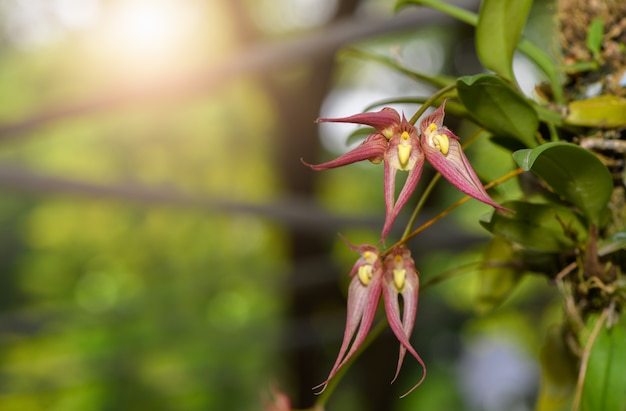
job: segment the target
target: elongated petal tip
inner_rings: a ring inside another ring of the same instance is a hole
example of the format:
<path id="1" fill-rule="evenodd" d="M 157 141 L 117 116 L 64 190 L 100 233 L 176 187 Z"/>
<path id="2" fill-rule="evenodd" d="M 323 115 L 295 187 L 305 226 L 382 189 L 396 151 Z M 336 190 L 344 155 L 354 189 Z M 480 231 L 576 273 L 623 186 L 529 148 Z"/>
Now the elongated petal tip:
<path id="1" fill-rule="evenodd" d="M 359 146 L 339 157 L 331 161 L 316 165 L 311 164 L 306 162 L 301 158 L 302 163 L 316 171 L 326 170 L 339 167 L 361 161 L 368 160 L 376 164 L 382 161 L 388 145 L 387 139 L 382 135 L 378 133 L 374 133 L 367 137 Z"/>
<path id="2" fill-rule="evenodd" d="M 425 136 L 422 140 L 422 145 L 426 158 L 438 172 L 459 190 L 468 195 L 495 208 L 501 213 L 513 211 L 498 204 L 489 196 L 462 150 L 460 142 L 456 138 L 450 131 L 444 128 L 446 130 L 437 131 L 433 131 L 430 136 Z M 444 151 L 438 139 L 444 139 L 446 143 Z"/>
<path id="3" fill-rule="evenodd" d="M 366 125 L 373 127 L 380 132 L 388 128 L 400 124 L 400 117 L 396 110 L 387 107 L 377 112 L 360 113 L 350 116 L 338 118 L 319 118 L 315 121 L 318 123 L 325 122 L 335 122 L 350 123 Z"/>
<path id="4" fill-rule="evenodd" d="M 376 257 L 376 261 L 373 265 L 371 273 L 372 277 L 368 279 L 368 284 L 363 284 L 360 276 L 354 276 L 350 284 L 348 294 L 348 306 L 346 324 L 343 341 L 337 358 L 326 380 L 313 389 L 321 388 L 318 394 L 324 391 L 328 383 L 354 354 L 364 341 L 372 325 L 382 290 L 382 265 Z"/>

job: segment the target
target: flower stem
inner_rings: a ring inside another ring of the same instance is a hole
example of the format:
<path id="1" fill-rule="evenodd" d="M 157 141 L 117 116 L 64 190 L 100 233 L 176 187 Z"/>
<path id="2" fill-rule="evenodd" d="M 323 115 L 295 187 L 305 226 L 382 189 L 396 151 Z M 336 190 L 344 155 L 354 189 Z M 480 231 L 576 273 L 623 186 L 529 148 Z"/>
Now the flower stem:
<path id="1" fill-rule="evenodd" d="M 412 238 L 426 229 L 458 207 L 470 199 L 470 196 L 465 196 L 449 207 L 407 235 L 402 237 L 403 238 L 390 247 L 384 252 L 380 256 L 384 256 L 394 248 L 402 245 Z M 514 170 L 484 186 L 486 190 L 502 183 L 524 172 L 524 169 L 519 168 Z"/>
<path id="2" fill-rule="evenodd" d="M 429 183 L 422 194 L 419 201 L 414 210 L 409 221 L 401 238 L 404 239 L 408 236 L 414 224 L 418 214 L 421 210 L 425 202 L 428 197 L 441 176 L 438 172 Z M 467 141 L 462 145 L 463 149 L 467 148 L 467 147 L 473 143 L 483 130 L 484 129 L 480 129 L 467 139 Z"/>
<path id="3" fill-rule="evenodd" d="M 457 87 L 456 83 L 452 83 L 440 89 L 424 102 L 424 103 L 416 112 L 409 121 L 413 126 L 419 118 L 419 117 L 423 115 L 426 110 L 432 105 L 434 105 L 437 100 L 441 98 L 447 93 L 453 90 Z"/>

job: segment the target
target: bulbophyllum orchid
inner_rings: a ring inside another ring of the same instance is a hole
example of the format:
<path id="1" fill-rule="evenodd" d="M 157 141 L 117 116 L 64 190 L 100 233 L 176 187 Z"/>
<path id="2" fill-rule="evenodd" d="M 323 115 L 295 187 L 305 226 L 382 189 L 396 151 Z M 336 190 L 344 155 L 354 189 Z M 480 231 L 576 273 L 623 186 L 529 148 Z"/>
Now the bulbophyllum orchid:
<path id="1" fill-rule="evenodd" d="M 348 294 L 348 304 L 346 326 L 342 344 L 337 358 L 326 381 L 314 388 L 322 387 L 322 392 L 328 383 L 354 354 L 364 341 L 372 325 L 381 295 L 383 296 L 385 309 L 390 327 L 400 342 L 400 352 L 396 372 L 392 382 L 397 378 L 407 350 L 417 360 L 424 370 L 422 378 L 405 396 L 422 383 L 426 374 L 426 366 L 408 340 L 413 329 L 417 308 L 419 285 L 418 273 L 408 250 L 402 247 L 396 247 L 383 260 L 376 246 L 365 244 L 355 246 L 345 241 L 350 248 L 361 255 L 349 273 L 353 278 L 350 284 Z M 398 295 L 402 295 L 403 309 L 401 315 Z"/>
<path id="2" fill-rule="evenodd" d="M 445 100 L 442 105 L 431 114 L 427 116 L 420 122 L 421 139 L 421 146 L 427 159 L 439 173 L 462 192 L 480 201 L 492 206 L 501 212 L 510 210 L 494 202 L 487 193 L 462 150 L 458 137 L 443 125 Z"/>
<path id="3" fill-rule="evenodd" d="M 423 119 L 420 124 L 420 132 L 394 109 L 387 107 L 378 112 L 363 113 L 341 118 L 319 118 L 317 122 L 341 122 L 367 125 L 373 127 L 376 131 L 368 136 L 358 147 L 334 160 L 317 165 L 302 162 L 316 171 L 339 167 L 363 160 L 368 160 L 376 164 L 384 160 L 384 190 L 386 209 L 386 216 L 382 234 L 383 239 L 387 236 L 395 219 L 416 188 L 421 175 L 425 159 L 450 182 L 461 191 L 470 196 L 494 207 L 500 212 L 508 210 L 494 202 L 486 192 L 462 150 L 458 137 L 443 125 L 445 100 L 437 110 Z M 395 179 L 398 170 L 408 171 L 409 175 L 397 199 L 395 199 Z"/>
<path id="4" fill-rule="evenodd" d="M 385 238 L 390 230 L 393 222 L 417 186 L 423 167 L 424 155 L 421 149 L 417 129 L 395 110 L 391 108 L 384 108 L 380 111 L 373 113 L 364 113 L 342 118 L 319 118 L 317 122 L 341 122 L 368 125 L 376 129 L 376 132 L 372 133 L 356 148 L 334 160 L 318 165 L 304 164 L 315 170 L 324 170 L 338 167 L 364 160 L 369 160 L 376 164 L 384 160 L 384 187 L 386 210 L 386 217 L 381 237 Z M 395 199 L 395 178 L 398 170 L 408 171 L 409 175 L 396 201 Z"/>

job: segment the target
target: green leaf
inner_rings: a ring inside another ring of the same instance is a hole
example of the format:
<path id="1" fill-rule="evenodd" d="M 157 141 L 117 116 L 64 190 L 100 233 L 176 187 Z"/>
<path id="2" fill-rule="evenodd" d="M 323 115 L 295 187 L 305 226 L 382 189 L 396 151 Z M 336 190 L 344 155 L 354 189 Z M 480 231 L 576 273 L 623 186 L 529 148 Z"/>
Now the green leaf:
<path id="1" fill-rule="evenodd" d="M 477 122 L 496 135 L 512 137 L 523 143 L 525 147 L 535 147 L 537 143 L 535 137 L 539 122 L 537 113 L 525 97 L 511 87 L 504 81 L 496 76 L 481 74 L 481 75 L 461 77 L 457 81 L 457 89 L 460 100 Z"/>
<path id="2" fill-rule="evenodd" d="M 568 114 L 564 121 L 568 124 L 579 126 L 611 128 L 626 126 L 626 99 L 621 97 L 610 95 L 603 95 L 595 97 L 571 102 L 568 106 Z"/>
<path id="3" fill-rule="evenodd" d="M 587 46 L 592 53 L 594 59 L 598 59 L 600 56 L 600 51 L 602 43 L 604 31 L 604 20 L 598 16 L 597 18 L 593 19 L 589 26 L 587 36 Z"/>
<path id="4" fill-rule="evenodd" d="M 529 249 L 547 252 L 557 252 L 574 249 L 578 242 L 585 242 L 588 236 L 587 230 L 580 217 L 568 208 L 554 204 L 536 204 L 519 201 L 512 201 L 501 204 L 505 207 L 514 210 L 514 214 L 505 216 L 496 212 L 487 217 L 483 217 L 480 222 L 491 233 L 501 236 L 512 242 L 519 244 Z"/>
<path id="5" fill-rule="evenodd" d="M 478 23 L 475 36 L 477 53 L 481 62 L 485 67 L 510 80 L 514 80 L 512 65 L 513 55 L 516 48 L 532 4 L 532 0 L 483 0 L 480 7 Z"/>
<path id="6" fill-rule="evenodd" d="M 479 303 L 478 308 L 479 312 L 485 313 L 494 308 L 504 301 L 517 285 L 523 273 L 520 266 L 513 244 L 504 238 L 496 235 L 492 238 L 483 255 L 483 261 L 479 274 Z"/>
<path id="7" fill-rule="evenodd" d="M 587 150 L 574 144 L 559 142 L 555 142 L 542 145 L 534 149 L 519 150 L 513 154 L 513 158 L 521 168 L 531 171 L 546 182 L 554 192 L 577 207 L 594 223 L 599 227 L 611 196 L 613 188 L 612 178 L 607 168 L 597 157 Z"/>
<path id="8" fill-rule="evenodd" d="M 581 404 L 581 411 L 622 411 L 626 409 L 626 373 L 624 369 L 626 362 L 626 325 L 623 320 L 609 328 L 603 325 L 592 346 L 589 357 L 582 391 Z M 588 320 L 588 326 L 591 330 L 598 320 L 596 315 Z"/>

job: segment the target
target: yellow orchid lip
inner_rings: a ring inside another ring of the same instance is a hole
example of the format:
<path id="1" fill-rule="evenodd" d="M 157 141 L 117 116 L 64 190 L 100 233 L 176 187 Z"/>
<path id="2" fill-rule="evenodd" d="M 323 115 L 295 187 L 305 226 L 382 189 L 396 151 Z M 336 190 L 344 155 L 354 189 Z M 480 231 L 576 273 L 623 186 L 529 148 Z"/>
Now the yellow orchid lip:
<path id="1" fill-rule="evenodd" d="M 398 291 L 402 291 L 405 282 L 406 276 L 406 270 L 404 269 L 394 269 L 393 272 L 393 280 L 396 287 Z"/>
<path id="2" fill-rule="evenodd" d="M 445 157 L 448 154 L 450 145 L 449 138 L 444 134 L 438 134 L 432 137 L 432 139 L 433 144 Z"/>
<path id="3" fill-rule="evenodd" d="M 364 286 L 368 285 L 372 277 L 372 265 L 367 264 L 367 265 L 360 266 L 357 273 L 359 279 Z"/>

